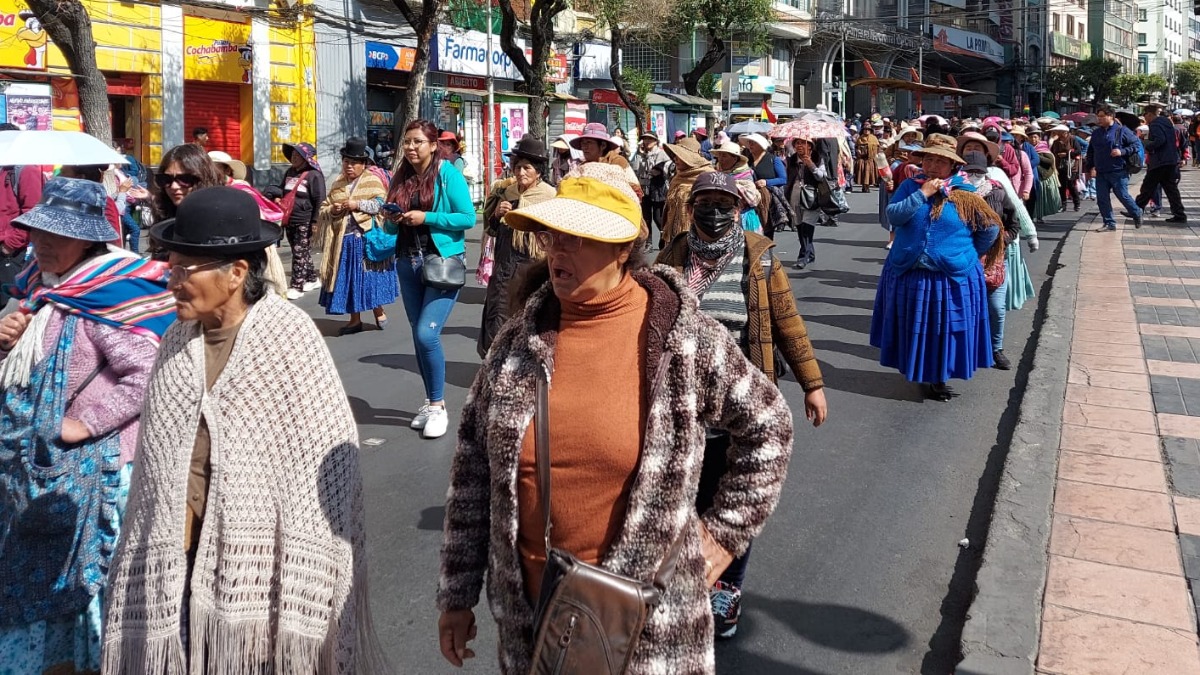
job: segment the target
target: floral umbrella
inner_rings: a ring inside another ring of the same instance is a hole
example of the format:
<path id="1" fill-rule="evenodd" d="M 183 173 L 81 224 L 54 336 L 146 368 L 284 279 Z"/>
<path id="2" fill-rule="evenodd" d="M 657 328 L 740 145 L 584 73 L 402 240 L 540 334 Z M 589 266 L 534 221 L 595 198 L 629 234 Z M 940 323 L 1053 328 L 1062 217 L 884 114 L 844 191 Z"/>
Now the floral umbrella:
<path id="1" fill-rule="evenodd" d="M 801 118 L 775 126 L 768 134 L 773 138 L 801 138 L 811 140 L 825 138 L 843 138 L 847 132 L 841 122 L 835 118 L 831 121 L 819 119 L 811 119 Z"/>

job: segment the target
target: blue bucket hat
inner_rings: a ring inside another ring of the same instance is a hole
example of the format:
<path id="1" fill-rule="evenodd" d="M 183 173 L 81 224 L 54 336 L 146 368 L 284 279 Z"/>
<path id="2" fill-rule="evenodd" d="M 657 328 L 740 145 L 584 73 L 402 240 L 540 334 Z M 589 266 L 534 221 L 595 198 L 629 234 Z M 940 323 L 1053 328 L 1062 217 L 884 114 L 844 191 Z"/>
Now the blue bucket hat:
<path id="1" fill-rule="evenodd" d="M 286 159 L 290 162 L 292 159 L 293 152 L 299 152 L 305 159 L 311 168 L 317 171 L 322 171 L 316 157 L 316 149 L 311 144 L 304 142 L 294 144 L 290 144 L 286 143 L 281 146 Z"/>
<path id="2" fill-rule="evenodd" d="M 105 215 L 107 200 L 106 191 L 101 184 L 82 179 L 55 177 L 44 185 L 40 202 L 29 211 L 13 219 L 12 224 L 25 228 L 35 229 L 73 239 L 92 242 L 107 242 L 118 238 L 114 228 Z"/>

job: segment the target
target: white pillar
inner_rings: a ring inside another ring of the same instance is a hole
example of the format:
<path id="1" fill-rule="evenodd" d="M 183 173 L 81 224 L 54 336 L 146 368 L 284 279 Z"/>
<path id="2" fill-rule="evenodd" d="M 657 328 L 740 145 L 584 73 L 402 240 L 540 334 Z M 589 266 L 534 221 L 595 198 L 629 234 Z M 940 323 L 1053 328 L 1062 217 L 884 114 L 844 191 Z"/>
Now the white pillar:
<path id="1" fill-rule="evenodd" d="M 275 116 L 270 104 L 270 34 L 269 25 L 264 17 L 256 16 L 251 21 L 251 39 L 253 43 L 252 95 L 253 101 L 253 131 L 254 169 L 267 171 L 271 167 L 272 147 L 272 121 Z"/>
<path id="2" fill-rule="evenodd" d="M 169 149 L 185 142 L 184 103 L 184 65 L 183 61 L 184 39 L 183 10 L 181 5 L 162 3 L 161 8 L 162 74 L 162 141 L 164 154 Z"/>

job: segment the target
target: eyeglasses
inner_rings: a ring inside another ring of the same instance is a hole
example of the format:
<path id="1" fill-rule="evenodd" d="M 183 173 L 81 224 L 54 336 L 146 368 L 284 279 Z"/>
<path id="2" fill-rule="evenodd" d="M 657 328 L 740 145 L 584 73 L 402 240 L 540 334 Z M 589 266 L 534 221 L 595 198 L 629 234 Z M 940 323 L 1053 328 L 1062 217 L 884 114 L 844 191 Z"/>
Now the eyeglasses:
<path id="1" fill-rule="evenodd" d="M 535 237 L 540 247 L 544 250 L 548 250 L 553 248 L 565 253 L 572 253 L 580 250 L 583 241 L 582 237 L 559 232 L 547 231 L 540 231 L 535 233 Z"/>
<path id="2" fill-rule="evenodd" d="M 161 188 L 165 189 L 177 182 L 182 187 L 190 188 L 196 185 L 201 180 L 198 176 L 188 173 L 179 174 L 159 173 L 155 175 L 155 182 Z"/>
<path id="3" fill-rule="evenodd" d="M 226 265 L 228 261 L 218 260 L 206 263 L 202 263 L 185 266 L 181 265 L 172 266 L 169 270 L 169 280 L 176 283 L 183 283 L 187 281 L 193 273 L 210 269 L 215 269 Z"/>
<path id="4" fill-rule="evenodd" d="M 418 147 L 432 141 L 424 140 L 408 139 L 404 139 L 401 143 L 401 147 Z"/>

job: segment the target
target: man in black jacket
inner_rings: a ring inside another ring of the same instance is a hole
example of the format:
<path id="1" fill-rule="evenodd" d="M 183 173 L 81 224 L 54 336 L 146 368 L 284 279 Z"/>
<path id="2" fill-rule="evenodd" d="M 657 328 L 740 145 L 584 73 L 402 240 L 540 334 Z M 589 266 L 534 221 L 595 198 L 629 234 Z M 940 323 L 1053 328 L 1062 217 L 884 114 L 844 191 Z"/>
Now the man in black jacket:
<path id="1" fill-rule="evenodd" d="M 1176 131 L 1168 118 L 1161 115 L 1162 104 L 1152 103 L 1145 106 L 1145 118 L 1149 127 L 1149 132 L 1145 142 L 1147 172 L 1135 201 L 1143 209 L 1161 187 L 1170 205 L 1172 217 L 1164 221 L 1170 223 L 1186 223 L 1187 219 L 1178 188 L 1180 155 Z"/>

